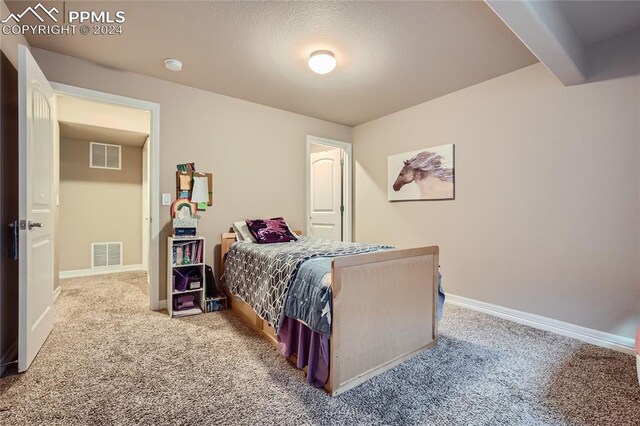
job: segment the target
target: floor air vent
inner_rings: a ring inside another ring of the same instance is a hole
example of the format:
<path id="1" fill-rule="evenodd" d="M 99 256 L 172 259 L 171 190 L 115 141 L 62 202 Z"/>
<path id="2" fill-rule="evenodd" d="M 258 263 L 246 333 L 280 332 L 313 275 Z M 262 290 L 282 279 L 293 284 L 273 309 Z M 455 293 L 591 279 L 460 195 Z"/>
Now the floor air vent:
<path id="1" fill-rule="evenodd" d="M 115 266 L 122 266 L 122 242 L 110 242 L 108 243 L 92 243 L 92 268 L 97 268 Z"/>

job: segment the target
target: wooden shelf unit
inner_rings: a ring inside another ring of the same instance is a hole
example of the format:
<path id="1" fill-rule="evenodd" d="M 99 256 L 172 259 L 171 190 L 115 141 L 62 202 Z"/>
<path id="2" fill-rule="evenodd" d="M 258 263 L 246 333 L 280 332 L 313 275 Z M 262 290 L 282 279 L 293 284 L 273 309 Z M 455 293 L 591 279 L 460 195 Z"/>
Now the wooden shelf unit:
<path id="1" fill-rule="evenodd" d="M 206 253 L 205 238 L 196 236 L 194 237 L 173 237 L 169 236 L 167 242 L 167 311 L 171 317 L 179 317 L 198 314 L 206 312 L 205 307 L 205 297 L 206 279 L 204 258 Z M 174 271 L 179 268 L 192 267 L 198 268 L 202 278 L 202 288 L 182 291 L 175 290 Z M 174 264 L 173 253 L 174 246 L 186 243 L 196 242 L 200 241 L 202 245 L 201 258 L 196 263 L 188 264 Z M 196 307 L 184 310 L 173 310 L 174 297 L 182 294 L 195 294 L 196 298 Z"/>

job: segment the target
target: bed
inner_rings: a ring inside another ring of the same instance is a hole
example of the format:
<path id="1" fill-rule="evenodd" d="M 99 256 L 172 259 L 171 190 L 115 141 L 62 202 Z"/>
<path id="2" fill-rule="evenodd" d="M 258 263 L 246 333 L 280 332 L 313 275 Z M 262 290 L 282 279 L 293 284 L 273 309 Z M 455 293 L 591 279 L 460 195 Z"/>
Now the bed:
<path id="1" fill-rule="evenodd" d="M 331 258 L 330 281 L 331 313 L 328 379 L 323 386 L 331 396 L 335 396 L 354 387 L 435 345 L 437 340 L 438 260 L 439 250 L 437 246 L 406 249 L 388 249 L 361 254 L 342 255 Z M 231 290 L 225 281 L 223 288 L 229 300 L 231 308 L 278 349 L 275 322 L 259 304 L 250 304 Z M 224 233 L 221 238 L 221 265 L 226 278 L 239 263 L 232 261 L 226 262 L 226 255 L 231 251 L 249 250 L 246 245 L 240 242 L 233 246 L 236 241 L 236 233 Z M 283 249 L 292 249 L 292 243 L 279 243 Z M 296 363 L 295 354 L 291 360 Z"/>

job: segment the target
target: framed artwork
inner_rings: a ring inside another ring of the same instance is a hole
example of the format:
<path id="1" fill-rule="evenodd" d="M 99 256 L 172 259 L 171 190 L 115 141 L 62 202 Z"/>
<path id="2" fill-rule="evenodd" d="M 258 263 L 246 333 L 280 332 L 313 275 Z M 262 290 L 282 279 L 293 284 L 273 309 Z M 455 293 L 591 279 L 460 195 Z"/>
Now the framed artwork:
<path id="1" fill-rule="evenodd" d="M 449 144 L 388 156 L 388 201 L 427 200 L 450 200 L 455 199 L 455 153 L 453 144 Z"/>

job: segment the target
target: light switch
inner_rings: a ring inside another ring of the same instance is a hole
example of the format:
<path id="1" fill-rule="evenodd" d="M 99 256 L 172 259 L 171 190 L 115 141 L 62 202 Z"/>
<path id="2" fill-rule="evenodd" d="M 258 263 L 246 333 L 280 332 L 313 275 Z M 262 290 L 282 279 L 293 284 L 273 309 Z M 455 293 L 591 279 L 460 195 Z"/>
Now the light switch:
<path id="1" fill-rule="evenodd" d="M 162 205 L 166 206 L 170 206 L 172 204 L 172 200 L 171 193 L 162 193 Z"/>

